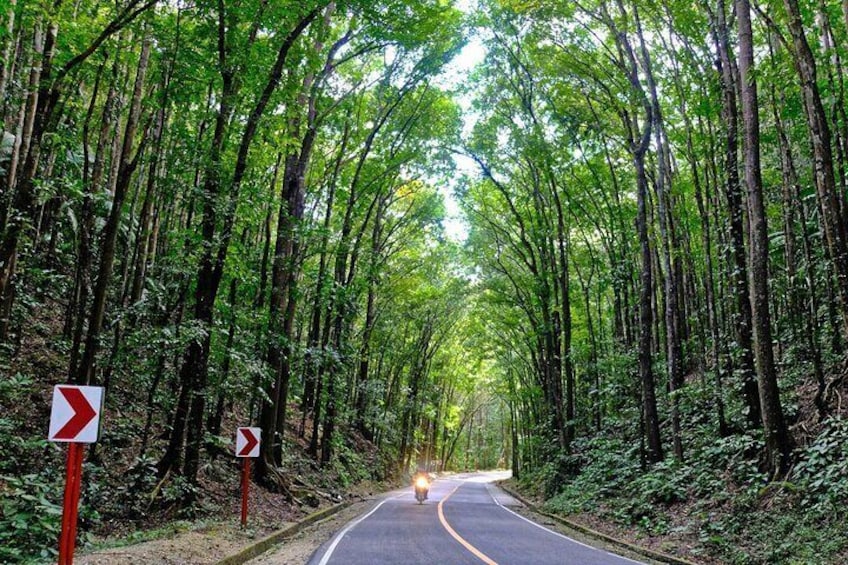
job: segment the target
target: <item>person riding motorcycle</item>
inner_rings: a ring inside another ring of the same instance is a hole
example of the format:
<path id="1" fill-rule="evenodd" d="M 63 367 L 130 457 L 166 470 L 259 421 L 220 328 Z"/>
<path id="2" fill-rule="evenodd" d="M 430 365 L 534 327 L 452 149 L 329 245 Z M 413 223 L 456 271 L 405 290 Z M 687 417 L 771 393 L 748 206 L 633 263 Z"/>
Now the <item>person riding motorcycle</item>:
<path id="1" fill-rule="evenodd" d="M 429 488 L 431 481 L 429 474 L 424 470 L 419 468 L 413 476 L 412 479 L 412 483 L 415 490 L 418 491 L 419 489 L 423 491 L 425 501 L 428 498 Z"/>

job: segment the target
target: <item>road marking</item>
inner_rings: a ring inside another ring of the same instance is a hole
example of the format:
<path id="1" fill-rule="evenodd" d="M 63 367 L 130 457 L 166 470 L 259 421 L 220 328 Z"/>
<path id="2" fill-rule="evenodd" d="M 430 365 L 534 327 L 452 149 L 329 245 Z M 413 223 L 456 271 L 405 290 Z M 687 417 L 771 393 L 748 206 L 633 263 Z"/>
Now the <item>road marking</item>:
<path id="1" fill-rule="evenodd" d="M 602 552 L 614 557 L 642 565 L 645 565 L 642 563 L 631 559 L 608 551 L 579 541 L 541 525 L 519 514 L 503 505 L 492 493 L 489 487 L 490 484 L 487 484 L 487 491 L 498 506 L 517 517 L 534 526 L 547 532 L 571 542 L 596 551 Z"/>
<path id="2" fill-rule="evenodd" d="M 488 565 L 497 565 L 497 563 L 484 554 L 464 539 L 450 526 L 445 517 L 443 511 L 443 504 L 457 491 L 461 484 L 456 487 L 438 503 L 438 515 L 441 523 L 448 533 L 470 552 L 482 561 Z"/>
<path id="3" fill-rule="evenodd" d="M 402 494 L 387 498 L 382 501 L 369 512 L 363 516 L 347 525 L 343 530 L 339 532 L 330 545 L 320 561 L 318 565 L 327 565 L 328 562 L 336 548 L 344 536 L 357 525 L 375 513 L 382 505 L 391 500 L 399 498 L 407 493 L 400 493 Z"/>

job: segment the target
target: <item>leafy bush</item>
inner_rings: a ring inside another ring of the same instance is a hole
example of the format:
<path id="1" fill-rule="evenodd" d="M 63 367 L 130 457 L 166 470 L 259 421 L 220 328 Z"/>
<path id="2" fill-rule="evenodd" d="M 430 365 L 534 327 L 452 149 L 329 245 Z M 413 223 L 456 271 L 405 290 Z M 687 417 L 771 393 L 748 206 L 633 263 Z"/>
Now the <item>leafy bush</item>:
<path id="1" fill-rule="evenodd" d="M 582 463 L 581 473 L 565 483 L 558 485 L 558 493 L 546 503 L 548 509 L 557 512 L 570 513 L 596 509 L 599 502 L 632 492 L 631 486 L 640 473 L 638 459 L 633 452 L 636 448 L 627 445 L 622 441 L 611 438 L 598 437 L 574 441 L 574 457 L 579 457 Z M 540 473 L 551 473 L 550 469 L 547 465 Z"/>
<path id="2" fill-rule="evenodd" d="M 32 377 L 17 373 L 0 379 L 0 406 L 3 410 L 0 414 L 0 433 L 5 438 L 0 444 L 0 474 L 19 474 L 23 470 L 42 467 L 46 460 L 45 451 L 50 444 L 47 440 L 45 431 L 24 418 L 34 419 L 33 414 L 20 410 L 16 407 L 30 405 L 28 398 L 35 385 Z"/>
<path id="3" fill-rule="evenodd" d="M 355 483 L 371 478 L 371 471 L 363 455 L 350 447 L 339 434 L 334 440 L 334 451 L 336 455 L 331 461 L 333 469 L 337 475 L 341 487 L 346 488 Z"/>
<path id="4" fill-rule="evenodd" d="M 116 498 L 122 501 L 122 510 L 120 514 L 135 519 L 145 517 L 152 506 L 151 493 L 155 493 L 155 488 L 158 481 L 155 459 L 149 456 L 136 458 L 133 464 L 125 473 L 125 480 L 116 489 Z"/>
<path id="5" fill-rule="evenodd" d="M 738 565 L 782 563 L 809 564 L 845 562 L 839 559 L 833 561 L 833 556 L 837 556 L 846 548 L 846 524 L 844 519 L 808 512 L 803 508 L 784 506 L 736 514 L 729 514 L 718 517 L 712 516 L 702 524 L 699 530 L 699 539 L 705 549 L 722 563 Z"/>
<path id="6" fill-rule="evenodd" d="M 686 490 L 689 477 L 689 469 L 673 461 L 666 461 L 657 464 L 648 471 L 637 478 L 634 482 L 633 486 L 641 499 L 650 505 L 659 504 L 670 505 L 677 502 L 684 502 L 687 498 Z"/>
<path id="7" fill-rule="evenodd" d="M 48 496 L 62 491 L 59 485 L 49 481 L 46 476 L 38 474 L 31 474 L 22 476 L 0 476 L 0 563 L 12 563 L 30 561 L 37 558 L 46 559 L 56 555 L 61 523 L 62 507 L 48 500 Z"/>
<path id="8" fill-rule="evenodd" d="M 721 438 L 716 438 L 693 450 L 692 454 L 687 463 L 689 467 L 690 485 L 698 499 L 716 497 L 723 499 L 730 496 L 728 481 L 741 488 L 744 494 L 749 497 L 756 497 L 760 490 L 766 485 L 768 477 L 759 470 L 757 457 L 764 447 L 763 441 L 748 435 L 740 434 Z"/>
<path id="9" fill-rule="evenodd" d="M 845 516 L 845 502 L 848 498 L 848 468 L 845 463 L 848 458 L 848 421 L 840 418 L 832 418 L 826 424 L 823 430 L 812 444 L 797 453 L 797 459 L 792 478 L 801 488 L 803 505 L 813 511 L 825 513 L 836 512 Z"/>
<path id="10" fill-rule="evenodd" d="M 189 499 L 196 499 L 199 489 L 197 486 L 193 485 L 183 476 L 175 476 L 162 488 L 161 493 L 162 499 L 165 505 L 172 505 L 183 506 L 179 503 Z M 187 512 L 190 513 L 192 509 L 188 508 Z"/>
<path id="11" fill-rule="evenodd" d="M 639 465 L 638 444 L 631 444 L 619 439 L 599 437 L 574 441 L 574 454 L 569 457 L 567 463 L 580 462 L 580 473 L 562 481 L 563 474 L 556 471 L 567 462 L 559 460 L 544 466 L 525 479 L 539 484 L 548 481 L 560 480 L 554 495 L 545 503 L 548 510 L 567 514 L 585 511 L 601 512 L 613 521 L 640 528 L 652 534 L 667 532 L 671 524 L 662 508 L 694 498 L 710 500 L 714 503 L 732 499 L 735 507 L 747 508 L 757 501 L 768 478 L 758 470 L 757 457 L 763 446 L 761 441 L 746 434 L 712 440 L 702 445 L 692 447 L 689 459 L 684 464 L 670 458 L 643 471 Z M 715 532 L 706 531 L 702 533 L 708 541 L 720 538 Z M 723 524 L 724 532 L 733 524 Z"/>

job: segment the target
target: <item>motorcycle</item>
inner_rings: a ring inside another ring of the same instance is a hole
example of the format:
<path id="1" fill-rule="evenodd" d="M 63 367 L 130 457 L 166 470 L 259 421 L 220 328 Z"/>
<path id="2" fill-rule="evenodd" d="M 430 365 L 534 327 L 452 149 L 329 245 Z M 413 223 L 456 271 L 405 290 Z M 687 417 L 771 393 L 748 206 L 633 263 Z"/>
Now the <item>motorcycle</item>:
<path id="1" fill-rule="evenodd" d="M 414 487 L 415 497 L 419 504 L 423 504 L 423 503 L 428 497 L 429 488 L 430 484 L 429 480 L 425 476 L 420 476 L 415 479 Z"/>

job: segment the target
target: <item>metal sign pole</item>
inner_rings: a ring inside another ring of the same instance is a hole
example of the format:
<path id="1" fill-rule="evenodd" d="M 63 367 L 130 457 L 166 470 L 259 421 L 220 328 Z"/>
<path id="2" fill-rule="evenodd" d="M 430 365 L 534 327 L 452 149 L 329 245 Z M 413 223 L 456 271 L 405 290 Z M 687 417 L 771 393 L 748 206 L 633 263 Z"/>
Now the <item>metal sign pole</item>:
<path id="1" fill-rule="evenodd" d="M 250 458 L 245 457 L 243 460 L 242 487 L 241 525 L 241 527 L 245 528 L 247 523 L 248 511 L 249 476 L 250 472 Z"/>
<path id="2" fill-rule="evenodd" d="M 66 482 L 63 503 L 63 514 L 60 539 L 58 565 L 72 565 L 75 547 L 76 529 L 81 482 L 81 474 L 83 454 L 82 443 L 69 442 L 66 473 Z"/>

